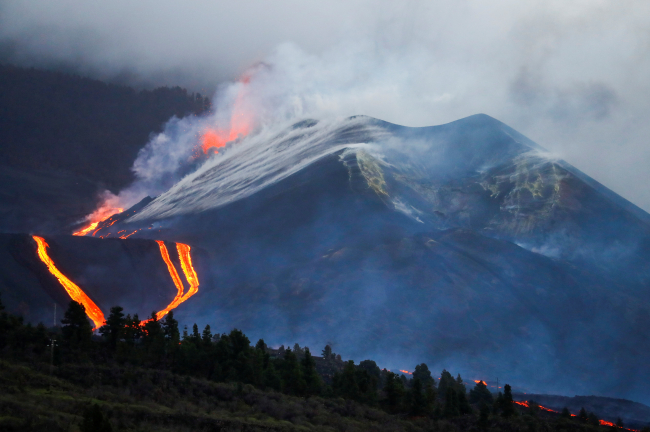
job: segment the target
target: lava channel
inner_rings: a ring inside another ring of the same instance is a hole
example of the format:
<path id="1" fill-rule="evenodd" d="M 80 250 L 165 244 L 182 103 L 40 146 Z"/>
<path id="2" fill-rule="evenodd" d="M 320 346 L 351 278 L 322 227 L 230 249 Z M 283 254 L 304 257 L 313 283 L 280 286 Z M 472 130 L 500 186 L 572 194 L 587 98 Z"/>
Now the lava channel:
<path id="1" fill-rule="evenodd" d="M 170 258 L 168 250 L 162 240 L 157 240 L 163 260 L 166 264 L 172 279 L 177 289 L 177 294 L 170 304 L 164 309 L 156 314 L 157 319 L 159 320 L 176 307 L 198 292 L 199 282 L 197 274 L 194 269 L 192 264 L 190 252 L 190 246 L 185 244 L 179 243 L 176 244 L 183 272 L 190 286 L 189 291 L 184 294 L 184 286 L 178 273 Z"/>
<path id="2" fill-rule="evenodd" d="M 32 236 L 38 245 L 37 253 L 42 262 L 45 263 L 48 269 L 59 281 L 71 298 L 84 306 L 86 313 L 93 322 L 95 326 L 94 331 L 105 323 L 105 319 L 103 313 L 95 303 L 84 293 L 82 289 L 70 280 L 58 270 L 51 258 L 48 256 L 46 248 L 50 247 L 42 237 Z"/>

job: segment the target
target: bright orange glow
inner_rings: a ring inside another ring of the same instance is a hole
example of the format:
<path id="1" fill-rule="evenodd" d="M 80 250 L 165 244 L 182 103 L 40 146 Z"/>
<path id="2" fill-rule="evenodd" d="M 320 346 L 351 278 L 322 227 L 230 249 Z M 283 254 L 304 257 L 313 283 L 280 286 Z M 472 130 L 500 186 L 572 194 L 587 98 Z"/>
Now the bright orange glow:
<path id="1" fill-rule="evenodd" d="M 206 129 L 201 137 L 201 148 L 206 155 L 213 149 L 224 147 L 226 143 L 235 140 L 240 137 L 248 135 L 252 128 L 253 120 L 251 115 L 244 105 L 244 97 L 247 90 L 246 85 L 250 82 L 250 77 L 246 76 L 240 80 L 241 86 L 234 104 L 230 121 L 230 125 L 228 129 Z M 213 153 L 218 153 L 215 149 Z"/>
<path id="2" fill-rule="evenodd" d="M 84 236 L 91 231 L 98 227 L 99 224 L 109 219 L 114 215 L 122 212 L 125 210 L 122 208 L 114 207 L 104 204 L 87 217 L 88 219 L 92 221 L 91 224 L 72 234 L 75 236 Z M 105 227 L 101 227 L 92 234 L 94 236 L 98 231 Z M 117 220 L 114 220 L 109 226 L 113 225 Z"/>
<path id="3" fill-rule="evenodd" d="M 601 419 L 600 421 L 599 419 L 599 424 L 601 425 L 613 427 L 619 427 L 614 424 L 614 423 L 606 421 Z M 530 407 L 528 401 L 518 402 L 520 401 L 512 401 L 516 404 L 529 408 Z M 558 413 L 559 412 L 539 405 L 538 405 L 541 410 L 554 413 Z M 639 432 L 633 429 L 625 429 L 634 432 Z M 575 414 L 571 414 L 572 418 L 577 416 Z"/>
<path id="4" fill-rule="evenodd" d="M 88 226 L 72 234 L 74 236 L 84 236 L 89 232 L 96 228 L 99 222 L 93 222 Z"/>
<path id="5" fill-rule="evenodd" d="M 177 249 L 181 263 L 181 266 L 187 281 L 190 285 L 190 288 L 187 294 L 184 295 L 180 302 L 183 302 L 198 292 L 199 282 L 197 274 L 194 269 L 192 263 L 190 252 L 190 246 L 182 243 L 177 243 Z"/>
<path id="6" fill-rule="evenodd" d="M 139 229 L 137 229 L 131 233 L 127 235 L 123 235 L 118 238 L 122 239 L 125 239 L 131 236 L 141 230 Z M 125 232 L 125 230 L 124 230 L 120 232 Z M 119 232 L 118 233 L 119 235 Z"/>
<path id="7" fill-rule="evenodd" d="M 156 315 L 159 320 L 166 315 L 169 311 L 173 309 L 179 304 L 183 301 L 183 296 L 184 288 L 182 282 L 178 273 L 176 269 L 171 261 L 168 251 L 163 241 L 156 240 L 159 246 L 162 257 L 167 266 L 168 270 L 177 289 L 177 294 L 171 303 L 164 309 L 156 314 Z"/>
<path id="8" fill-rule="evenodd" d="M 39 257 L 46 265 L 48 269 L 59 281 L 73 300 L 78 302 L 84 305 L 86 313 L 93 322 L 95 326 L 94 330 L 104 324 L 105 320 L 103 313 L 101 311 L 91 299 L 82 291 L 80 287 L 75 284 L 71 281 L 58 270 L 51 259 L 48 255 L 46 249 L 49 246 L 43 238 L 37 236 L 33 236 L 33 239 L 37 242 L 38 246 L 37 252 Z"/>
<path id="9" fill-rule="evenodd" d="M 406 370 L 398 370 L 401 372 L 407 374 L 412 374 L 412 373 Z"/>

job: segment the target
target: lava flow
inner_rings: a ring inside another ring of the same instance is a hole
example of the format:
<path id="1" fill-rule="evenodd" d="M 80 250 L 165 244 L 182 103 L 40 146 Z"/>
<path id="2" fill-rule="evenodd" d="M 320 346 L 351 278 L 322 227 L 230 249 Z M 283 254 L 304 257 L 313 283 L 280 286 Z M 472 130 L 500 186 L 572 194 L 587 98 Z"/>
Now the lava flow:
<path id="1" fill-rule="evenodd" d="M 94 222 L 78 231 L 73 233 L 72 235 L 77 236 L 84 236 L 98 227 L 99 224 L 109 219 L 114 215 L 122 212 L 125 210 L 122 208 L 112 207 L 107 205 L 103 205 L 94 212 L 87 217 Z M 94 236 L 98 230 L 93 233 L 93 237 Z"/>
<path id="2" fill-rule="evenodd" d="M 156 314 L 157 318 L 160 319 L 166 315 L 170 310 L 174 309 L 177 305 L 181 303 L 183 295 L 184 289 L 183 284 L 177 271 L 170 259 L 169 253 L 163 241 L 159 240 L 156 240 L 159 246 L 162 257 L 167 266 L 168 270 L 177 289 L 177 294 L 171 303 L 164 309 Z"/>
<path id="3" fill-rule="evenodd" d="M 189 290 L 185 295 L 183 284 L 176 269 L 171 261 L 168 251 L 163 241 L 156 240 L 160 249 L 162 257 L 168 268 L 168 270 L 177 289 L 177 294 L 170 304 L 164 309 L 156 314 L 157 319 L 161 319 L 170 311 L 175 308 L 197 292 L 199 284 L 198 277 L 193 267 L 190 254 L 190 246 L 182 243 L 177 243 L 177 248 L 183 272 L 190 286 Z"/>
<path id="4" fill-rule="evenodd" d="M 197 274 L 194 269 L 192 263 L 190 252 L 190 246 L 182 243 L 177 243 L 177 249 L 181 262 L 181 266 L 187 280 L 190 285 L 190 288 L 187 294 L 184 295 L 180 302 L 183 302 L 198 292 L 199 283 Z"/>
<path id="5" fill-rule="evenodd" d="M 37 252 L 39 257 L 46 265 L 48 269 L 59 281 L 73 300 L 84 305 L 87 314 L 93 322 L 96 329 L 104 324 L 105 320 L 103 313 L 91 299 L 85 294 L 82 289 L 71 281 L 57 269 L 52 260 L 48 255 L 46 249 L 49 246 L 42 237 L 33 236 L 33 239 L 37 242 L 38 246 Z"/>
<path id="6" fill-rule="evenodd" d="M 603 426 L 608 426 L 617 428 L 618 426 L 611 422 L 609 422 L 605 420 L 600 419 L 599 424 Z M 528 401 L 518 402 L 520 401 L 514 401 L 514 403 L 527 408 L 530 408 L 530 405 Z M 558 413 L 559 412 L 539 405 L 538 406 L 540 410 L 554 413 Z M 639 432 L 633 429 L 627 429 L 628 428 L 624 429 L 626 430 L 634 432 Z M 571 414 L 572 418 L 577 416 L 575 414 Z"/>

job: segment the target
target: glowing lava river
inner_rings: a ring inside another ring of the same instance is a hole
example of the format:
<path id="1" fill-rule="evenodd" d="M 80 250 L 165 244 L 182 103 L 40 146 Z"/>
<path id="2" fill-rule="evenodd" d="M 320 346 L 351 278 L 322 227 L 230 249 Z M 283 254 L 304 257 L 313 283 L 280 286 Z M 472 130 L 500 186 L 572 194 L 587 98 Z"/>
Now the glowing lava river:
<path id="1" fill-rule="evenodd" d="M 95 325 L 95 329 L 101 326 L 105 321 L 104 315 L 97 305 L 86 295 L 82 289 L 70 280 L 58 270 L 51 258 L 48 256 L 46 248 L 49 246 L 42 237 L 33 236 L 33 239 L 37 242 L 38 246 L 37 252 L 39 257 L 46 265 L 48 269 L 59 281 L 73 300 L 82 304 L 85 308 L 87 314 Z"/>
<path id="2" fill-rule="evenodd" d="M 166 265 L 171 276 L 173 282 L 177 289 L 177 294 L 168 306 L 155 315 L 159 319 L 163 317 L 172 310 L 198 292 L 199 283 L 198 276 L 193 266 L 190 253 L 190 246 L 182 243 L 176 243 L 178 253 L 182 270 L 190 287 L 188 292 L 184 294 L 184 286 L 177 270 L 172 262 L 167 249 L 163 241 L 157 240 L 160 250 L 162 258 Z M 72 299 L 82 304 L 85 308 L 86 313 L 93 322 L 95 330 L 105 323 L 105 319 L 104 315 L 100 309 L 88 296 L 81 288 L 65 276 L 56 266 L 51 258 L 47 253 L 47 247 L 50 247 L 43 238 L 38 236 L 32 236 L 38 245 L 37 252 L 39 258 L 44 263 L 51 274 L 55 276 Z"/>

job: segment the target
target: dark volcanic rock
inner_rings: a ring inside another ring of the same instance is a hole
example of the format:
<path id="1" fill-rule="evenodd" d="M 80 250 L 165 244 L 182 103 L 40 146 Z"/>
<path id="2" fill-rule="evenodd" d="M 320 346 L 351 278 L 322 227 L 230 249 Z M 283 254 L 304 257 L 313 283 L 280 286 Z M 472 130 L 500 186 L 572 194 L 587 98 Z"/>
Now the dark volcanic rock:
<path id="1" fill-rule="evenodd" d="M 408 369 L 425 361 L 433 371 L 446 368 L 469 378 L 499 380 L 537 391 L 606 394 L 649 401 L 650 357 L 650 226 L 647 214 L 564 162 L 550 158 L 540 147 L 490 116 L 479 115 L 438 127 L 407 128 L 363 117 L 331 122 L 309 122 L 248 138 L 228 148 L 141 209 L 97 233 L 104 236 L 141 229 L 134 237 L 180 241 L 206 251 L 201 262 L 199 294 L 176 310 L 181 323 L 210 324 L 217 332 L 240 328 L 254 340 L 259 337 L 274 345 L 298 342 L 317 351 L 328 342 L 345 357 L 360 360 L 371 358 L 392 369 Z M 82 245 L 94 262 L 117 262 L 128 255 L 115 240 L 103 255 L 92 251 L 99 239 L 57 240 L 56 258 L 91 287 L 103 276 L 62 255 Z M 136 309 L 140 291 L 120 294 Z M 96 287 L 98 299 L 109 288 Z"/>

